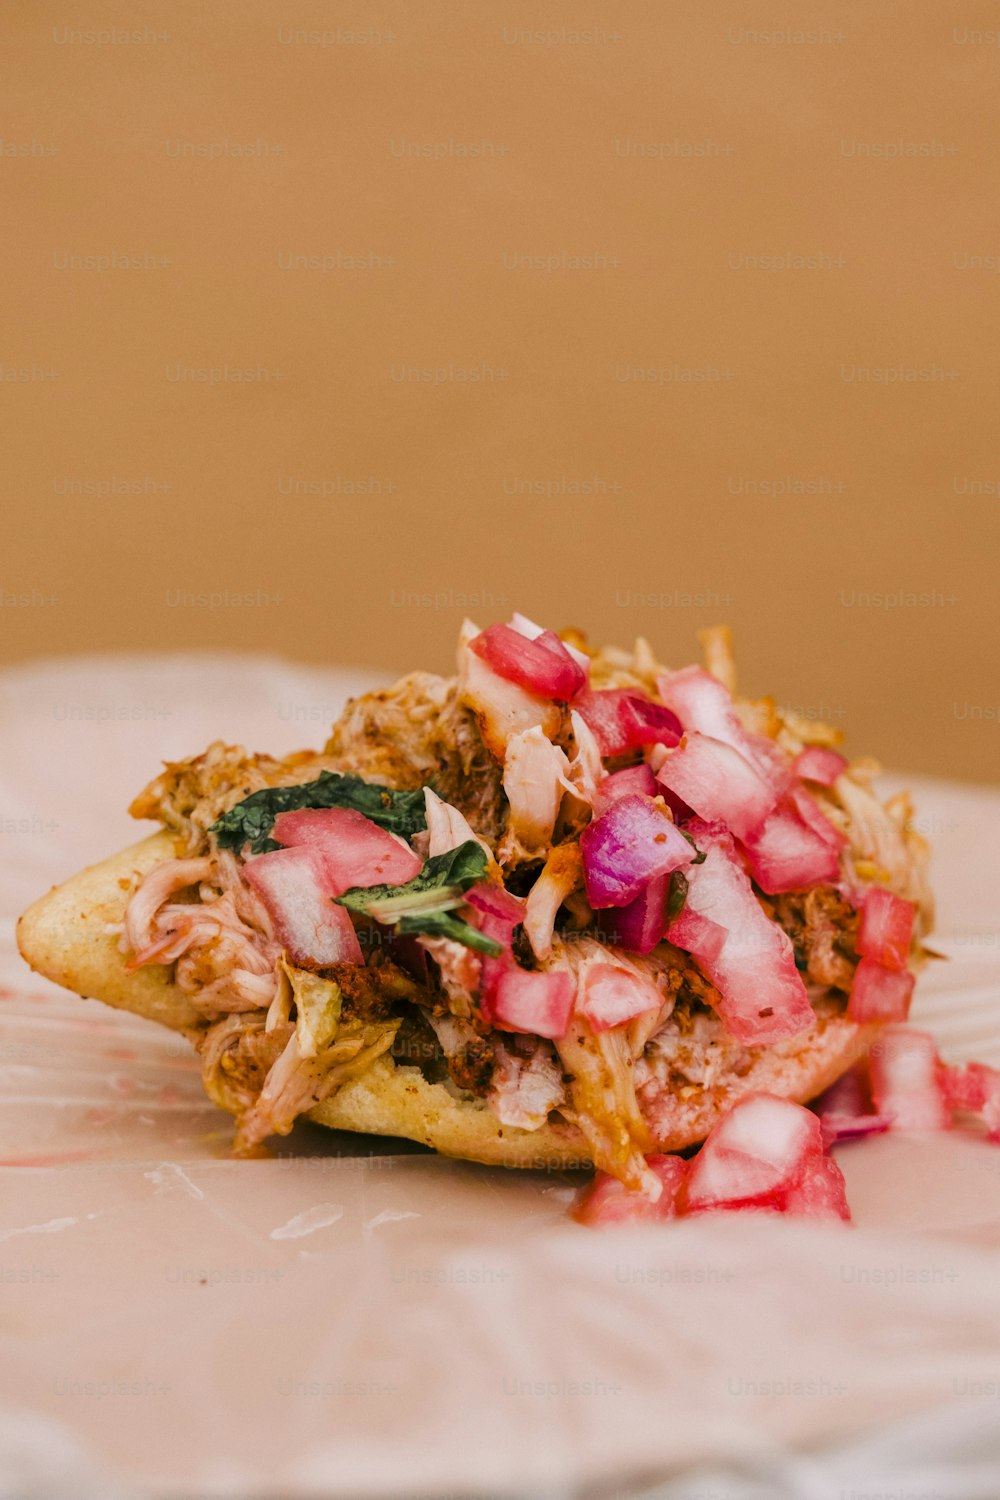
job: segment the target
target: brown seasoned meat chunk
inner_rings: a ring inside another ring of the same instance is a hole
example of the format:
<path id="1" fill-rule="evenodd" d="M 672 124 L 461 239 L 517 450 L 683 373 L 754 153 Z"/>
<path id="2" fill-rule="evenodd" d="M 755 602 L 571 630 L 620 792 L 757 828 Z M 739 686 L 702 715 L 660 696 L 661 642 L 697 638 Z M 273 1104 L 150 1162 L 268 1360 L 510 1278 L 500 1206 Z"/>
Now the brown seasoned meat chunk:
<path id="1" fill-rule="evenodd" d="M 791 939 L 797 964 L 810 981 L 849 992 L 857 959 L 855 946 L 858 920 L 857 913 L 832 885 L 824 885 L 809 889 L 793 891 L 769 898 L 767 904 L 775 919 Z"/>

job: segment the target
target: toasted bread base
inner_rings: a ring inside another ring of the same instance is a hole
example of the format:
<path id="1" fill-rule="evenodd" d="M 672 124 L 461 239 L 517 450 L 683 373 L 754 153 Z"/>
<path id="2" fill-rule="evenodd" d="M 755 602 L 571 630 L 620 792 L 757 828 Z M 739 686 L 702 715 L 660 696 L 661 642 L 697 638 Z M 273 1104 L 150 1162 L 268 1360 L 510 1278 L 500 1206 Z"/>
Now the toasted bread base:
<path id="1" fill-rule="evenodd" d="M 175 840 L 163 831 L 83 871 L 35 902 L 18 922 L 17 941 L 22 955 L 34 970 L 63 987 L 183 1032 L 202 1025 L 203 1018 L 173 981 L 171 968 L 151 965 L 129 974 L 112 925 L 121 923 L 131 889 L 154 865 L 176 854 Z M 310 1112 L 310 1119 L 339 1130 L 404 1137 L 454 1157 L 508 1167 L 563 1168 L 585 1166 L 592 1160 L 583 1134 L 574 1126 L 554 1119 L 534 1132 L 501 1125 L 482 1099 L 456 1094 L 440 1083 L 430 1083 L 417 1068 L 381 1058 L 361 1077 Z M 816 1027 L 788 1041 L 750 1053 L 754 1061 L 744 1074 L 725 1077 L 710 1091 L 685 1099 L 677 1095 L 661 1109 L 655 1144 L 660 1151 L 676 1151 L 701 1141 L 724 1110 L 744 1092 L 763 1089 L 804 1103 L 819 1094 L 865 1053 L 880 1029 L 877 1025 L 861 1026 L 845 1018 L 842 1000 L 824 995 L 815 1000 Z"/>

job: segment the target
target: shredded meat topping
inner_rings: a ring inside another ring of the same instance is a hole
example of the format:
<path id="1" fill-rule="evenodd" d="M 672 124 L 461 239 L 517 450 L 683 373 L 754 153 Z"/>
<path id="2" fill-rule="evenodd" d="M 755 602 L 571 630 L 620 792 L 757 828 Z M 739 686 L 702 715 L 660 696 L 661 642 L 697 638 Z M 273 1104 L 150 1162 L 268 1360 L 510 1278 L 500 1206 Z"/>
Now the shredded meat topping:
<path id="1" fill-rule="evenodd" d="M 833 886 L 825 885 L 768 898 L 767 904 L 776 920 L 792 941 L 797 965 L 812 982 L 849 992 L 857 959 L 855 945 L 858 922 L 858 915 Z"/>

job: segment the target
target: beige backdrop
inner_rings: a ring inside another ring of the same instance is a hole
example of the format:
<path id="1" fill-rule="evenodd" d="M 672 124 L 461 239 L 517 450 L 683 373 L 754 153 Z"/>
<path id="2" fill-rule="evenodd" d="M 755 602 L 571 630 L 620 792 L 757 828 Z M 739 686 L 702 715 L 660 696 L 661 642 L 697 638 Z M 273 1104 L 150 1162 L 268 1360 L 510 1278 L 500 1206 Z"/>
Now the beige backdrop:
<path id="1" fill-rule="evenodd" d="M 374 6 L 257 0 L 83 6 L 76 0 L 8 0 L 2 15 L 5 114 L 0 172 L 4 255 L 2 653 L 7 660 L 95 649 L 226 646 L 390 669 L 446 666 L 462 614 L 486 623 L 512 608 L 620 641 L 645 632 L 673 664 L 691 659 L 696 628 L 721 618 L 736 625 L 745 686 L 850 726 L 850 744 L 900 766 L 987 779 L 997 776 L 997 373 L 1000 24 L 991 3 L 683 4 L 540 5 L 463 0 Z"/>

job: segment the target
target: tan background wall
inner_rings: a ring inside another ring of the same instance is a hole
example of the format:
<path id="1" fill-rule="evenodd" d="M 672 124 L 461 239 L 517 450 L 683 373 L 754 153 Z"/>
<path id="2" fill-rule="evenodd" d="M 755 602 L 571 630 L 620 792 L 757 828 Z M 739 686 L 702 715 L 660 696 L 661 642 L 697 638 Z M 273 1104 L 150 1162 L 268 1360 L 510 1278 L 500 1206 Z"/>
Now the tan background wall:
<path id="1" fill-rule="evenodd" d="M 997 604 L 1000 72 L 996 9 L 988 3 L 688 4 L 311 4 L 308 0 L 116 5 L 8 0 L 3 12 L 3 382 L 2 658 L 100 649 L 227 646 L 391 669 L 446 666 L 463 612 L 486 624 L 512 607 L 618 641 L 645 632 L 673 664 L 693 657 L 695 629 L 722 617 L 737 627 L 744 685 L 849 725 L 852 745 L 902 767 L 995 779 L 1000 745 Z M 743 257 L 812 256 L 813 265 L 761 270 Z M 214 591 L 255 598 L 253 604 L 191 602 Z M 753 493 L 747 485 L 790 480 L 793 494 Z M 399 380 L 401 368 L 444 370 L 445 378 Z M 139 269 L 75 261 L 137 257 Z M 330 268 L 283 269 L 291 254 Z M 229 366 L 229 379 L 177 377 Z M 320 493 L 281 493 L 298 480 Z"/>

